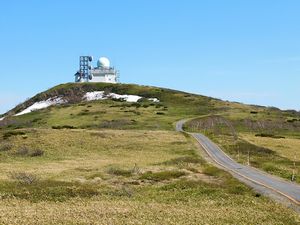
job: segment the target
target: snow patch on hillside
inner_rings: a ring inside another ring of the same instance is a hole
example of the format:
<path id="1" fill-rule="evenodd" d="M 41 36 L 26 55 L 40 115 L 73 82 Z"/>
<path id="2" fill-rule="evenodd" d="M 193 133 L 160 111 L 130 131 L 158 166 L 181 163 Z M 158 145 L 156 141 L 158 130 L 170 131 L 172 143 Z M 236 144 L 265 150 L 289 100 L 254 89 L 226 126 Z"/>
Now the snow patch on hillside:
<path id="1" fill-rule="evenodd" d="M 1 119 L 0 117 L 0 121 L 1 121 L 6 117 L 2 117 Z"/>
<path id="2" fill-rule="evenodd" d="M 84 100 L 89 101 L 97 100 L 112 99 L 116 99 L 123 100 L 129 102 L 139 102 L 137 101 L 143 98 L 143 97 L 136 95 L 123 95 L 112 93 L 105 94 L 104 91 L 95 91 L 93 92 L 87 92 L 83 97 Z M 19 116 L 22 115 L 38 110 L 46 108 L 50 106 L 55 105 L 67 103 L 67 101 L 60 97 L 54 97 L 48 99 L 44 101 L 40 101 L 35 103 L 24 110 L 16 114 L 15 116 Z M 159 102 L 159 99 L 155 98 L 148 98 L 149 101 L 155 102 Z M 0 119 L 0 121 L 4 119 L 4 117 Z"/>
<path id="3" fill-rule="evenodd" d="M 135 95 L 121 95 L 113 93 L 105 94 L 104 95 L 104 91 L 96 91 L 92 92 L 87 92 L 84 96 L 83 98 L 88 101 L 96 100 L 113 99 L 118 99 L 123 100 L 129 102 L 136 102 L 140 99 L 142 98 L 142 97 Z"/>
<path id="4" fill-rule="evenodd" d="M 15 116 L 23 115 L 37 110 L 46 108 L 53 105 L 62 104 L 67 102 L 60 97 L 53 97 L 55 98 L 50 98 L 45 101 L 43 101 L 37 102 L 32 105 L 19 113 L 18 112 Z"/>
<path id="5" fill-rule="evenodd" d="M 87 92 L 84 96 L 83 98 L 88 101 L 98 100 L 111 99 L 118 99 L 123 100 L 129 102 L 136 102 L 142 98 L 141 96 L 133 95 L 123 95 L 112 93 L 105 94 L 104 91 L 96 91 L 92 92 Z M 155 102 L 159 102 L 160 101 L 156 98 L 149 98 L 148 100 Z"/>
<path id="6" fill-rule="evenodd" d="M 157 98 L 148 98 L 149 101 L 155 102 L 159 102 L 161 101 Z"/>
<path id="7" fill-rule="evenodd" d="M 104 96 L 104 91 L 95 91 L 93 92 L 88 92 L 84 95 L 83 99 L 88 100 L 86 101 L 101 100 L 106 99 L 108 98 Z"/>
<path id="8" fill-rule="evenodd" d="M 119 99 L 124 100 L 128 102 L 136 102 L 140 99 L 142 98 L 142 97 L 135 95 L 121 95 L 113 93 L 110 93 L 109 96 L 110 97 L 114 99 Z"/>

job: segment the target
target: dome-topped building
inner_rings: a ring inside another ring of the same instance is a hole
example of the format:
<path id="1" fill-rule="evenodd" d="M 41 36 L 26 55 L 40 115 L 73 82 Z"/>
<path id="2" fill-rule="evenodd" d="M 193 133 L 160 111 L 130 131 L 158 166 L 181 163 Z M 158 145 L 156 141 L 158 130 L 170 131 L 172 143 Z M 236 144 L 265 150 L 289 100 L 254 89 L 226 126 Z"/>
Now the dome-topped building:
<path id="1" fill-rule="evenodd" d="M 105 68 L 109 68 L 110 67 L 110 63 L 109 59 L 105 57 L 101 57 L 97 62 L 97 66 L 100 67 Z"/>
<path id="2" fill-rule="evenodd" d="M 79 70 L 75 75 L 75 82 L 98 82 L 113 83 L 117 83 L 118 81 L 118 77 L 119 73 L 118 72 L 115 68 L 110 66 L 110 62 L 108 58 L 104 57 L 100 57 L 97 62 L 97 67 L 92 67 L 91 63 L 93 59 L 93 57 L 89 56 L 80 56 L 80 66 Z"/>

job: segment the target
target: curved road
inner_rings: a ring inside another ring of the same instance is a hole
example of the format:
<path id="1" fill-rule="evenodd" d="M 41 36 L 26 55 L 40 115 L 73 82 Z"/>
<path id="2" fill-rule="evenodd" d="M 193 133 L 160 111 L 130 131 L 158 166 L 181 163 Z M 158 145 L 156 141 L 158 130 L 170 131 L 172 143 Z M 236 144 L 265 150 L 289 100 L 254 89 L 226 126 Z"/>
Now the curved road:
<path id="1" fill-rule="evenodd" d="M 203 148 L 211 159 L 217 164 L 233 175 L 240 180 L 263 194 L 267 195 L 281 201 L 288 200 L 293 203 L 291 206 L 300 212 L 300 186 L 296 184 L 282 179 L 271 175 L 259 170 L 252 167 L 246 166 L 238 163 L 232 159 L 226 154 L 215 144 L 209 139 L 205 136 L 199 133 L 190 133 L 197 141 Z M 176 130 L 183 132 L 183 125 L 186 120 L 182 120 L 176 123 Z"/>

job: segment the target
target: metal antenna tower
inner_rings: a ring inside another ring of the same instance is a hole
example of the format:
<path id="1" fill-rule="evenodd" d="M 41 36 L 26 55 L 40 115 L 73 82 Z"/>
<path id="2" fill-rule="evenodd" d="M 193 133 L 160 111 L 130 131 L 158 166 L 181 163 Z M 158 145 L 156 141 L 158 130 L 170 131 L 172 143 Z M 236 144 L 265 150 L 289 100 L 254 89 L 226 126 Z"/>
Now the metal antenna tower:
<path id="1" fill-rule="evenodd" d="M 79 71 L 81 78 L 82 79 L 86 82 L 87 82 L 92 78 L 91 75 L 91 70 L 92 68 L 91 63 L 93 59 L 93 57 L 91 56 L 80 56 L 79 65 Z"/>

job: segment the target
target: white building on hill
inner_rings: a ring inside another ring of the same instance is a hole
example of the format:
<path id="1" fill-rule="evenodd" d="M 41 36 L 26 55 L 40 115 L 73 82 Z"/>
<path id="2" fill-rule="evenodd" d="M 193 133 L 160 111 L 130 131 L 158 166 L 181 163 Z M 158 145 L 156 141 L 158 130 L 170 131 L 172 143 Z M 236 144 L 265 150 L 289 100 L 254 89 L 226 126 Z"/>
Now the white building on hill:
<path id="1" fill-rule="evenodd" d="M 75 82 L 97 82 L 114 83 L 118 83 L 119 75 L 119 73 L 115 68 L 110 66 L 110 62 L 108 58 L 104 57 L 99 58 L 97 62 L 97 67 L 92 67 L 93 56 L 80 56 L 79 69 L 75 75 Z"/>

